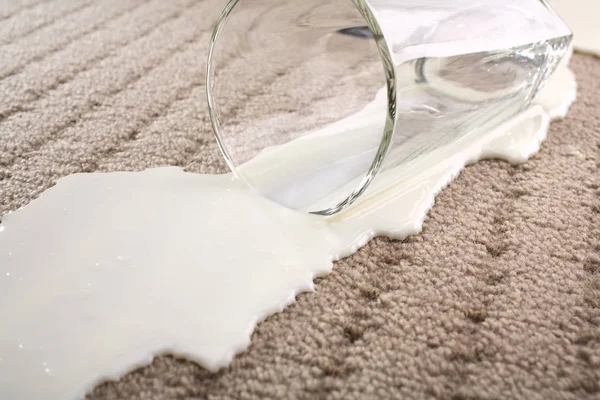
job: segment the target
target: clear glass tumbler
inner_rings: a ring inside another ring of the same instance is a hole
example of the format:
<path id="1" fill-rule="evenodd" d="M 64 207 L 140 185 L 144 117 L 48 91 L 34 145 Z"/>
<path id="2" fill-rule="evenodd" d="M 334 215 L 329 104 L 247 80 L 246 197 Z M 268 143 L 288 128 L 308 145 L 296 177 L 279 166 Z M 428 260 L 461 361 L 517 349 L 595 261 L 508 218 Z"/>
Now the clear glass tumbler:
<path id="1" fill-rule="evenodd" d="M 207 70 L 207 94 L 210 116 L 220 149 L 233 172 L 261 193 L 286 206 L 325 215 L 339 212 L 365 193 L 376 176 L 403 177 L 423 168 L 434 159 L 487 132 L 528 107 L 567 51 L 571 38 L 571 31 L 544 0 L 230 0 L 217 22 L 211 40 Z"/>

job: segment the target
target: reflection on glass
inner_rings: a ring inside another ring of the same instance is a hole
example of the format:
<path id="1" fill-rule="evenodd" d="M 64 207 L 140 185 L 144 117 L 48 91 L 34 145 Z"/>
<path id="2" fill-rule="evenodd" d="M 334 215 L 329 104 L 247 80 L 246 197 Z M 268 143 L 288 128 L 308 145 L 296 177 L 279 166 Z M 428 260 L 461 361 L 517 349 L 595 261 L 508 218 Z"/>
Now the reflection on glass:
<path id="1" fill-rule="evenodd" d="M 308 0 L 304 1 L 232 0 L 224 10 L 213 35 L 207 78 L 207 89 L 212 123 L 221 148 L 232 170 L 250 185 L 265 195 L 289 207 L 307 209 L 324 215 L 340 211 L 366 192 L 373 179 L 403 179 L 476 136 L 481 135 L 528 107 L 566 52 L 571 38 L 570 30 L 542 0 L 424 0 L 418 1 L 396 0 Z"/>

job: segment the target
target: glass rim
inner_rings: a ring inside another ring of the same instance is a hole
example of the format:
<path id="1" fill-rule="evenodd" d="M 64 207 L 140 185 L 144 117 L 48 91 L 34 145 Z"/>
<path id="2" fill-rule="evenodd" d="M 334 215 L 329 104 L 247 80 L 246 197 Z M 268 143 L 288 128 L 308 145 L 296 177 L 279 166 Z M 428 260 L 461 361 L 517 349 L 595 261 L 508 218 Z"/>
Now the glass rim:
<path id="1" fill-rule="evenodd" d="M 338 213 L 354 203 L 367 189 L 379 171 L 390 146 L 395 129 L 396 121 L 396 103 L 397 99 L 396 84 L 396 72 L 388 44 L 383 34 L 377 19 L 366 0 L 348 0 L 353 3 L 365 21 L 373 36 L 383 66 L 386 85 L 387 101 L 385 123 L 379 145 L 372 163 L 356 188 L 343 200 L 328 208 L 309 212 L 318 215 L 328 216 Z M 215 46 L 227 19 L 240 0 L 229 0 L 216 21 L 210 40 L 207 59 L 205 85 L 210 122 L 219 148 L 229 168 L 236 177 L 252 187 L 252 185 L 236 172 L 236 166 L 220 136 L 220 125 L 217 119 L 216 110 L 212 88 L 212 76 L 214 72 L 212 65 Z"/>

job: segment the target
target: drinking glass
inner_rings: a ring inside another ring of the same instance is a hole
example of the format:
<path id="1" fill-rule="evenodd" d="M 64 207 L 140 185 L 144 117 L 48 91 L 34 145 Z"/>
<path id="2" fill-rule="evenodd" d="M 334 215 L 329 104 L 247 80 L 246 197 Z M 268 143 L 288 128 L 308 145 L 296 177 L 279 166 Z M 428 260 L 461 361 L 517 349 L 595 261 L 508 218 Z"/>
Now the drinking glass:
<path id="1" fill-rule="evenodd" d="M 477 138 L 529 107 L 566 52 L 571 40 L 571 31 L 544 0 L 230 0 L 218 19 L 211 39 L 207 67 L 207 95 L 210 117 L 218 144 L 231 170 L 260 193 L 286 206 L 325 215 L 334 214 L 349 206 L 361 196 L 375 190 L 371 183 L 386 174 L 388 182 L 407 178 Z"/>

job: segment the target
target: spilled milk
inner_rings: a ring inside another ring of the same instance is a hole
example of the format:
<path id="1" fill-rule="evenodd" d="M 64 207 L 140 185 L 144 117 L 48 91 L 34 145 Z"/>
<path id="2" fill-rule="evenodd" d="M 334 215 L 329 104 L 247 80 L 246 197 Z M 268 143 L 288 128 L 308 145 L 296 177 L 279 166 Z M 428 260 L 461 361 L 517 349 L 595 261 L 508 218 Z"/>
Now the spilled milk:
<path id="1" fill-rule="evenodd" d="M 227 365 L 235 353 L 246 347 L 257 322 L 291 303 L 298 292 L 312 290 L 314 277 L 330 272 L 334 260 L 349 255 L 377 234 L 400 238 L 417 233 L 437 193 L 468 164 L 483 158 L 495 157 L 521 163 L 538 150 L 551 118 L 562 118 L 575 96 L 574 75 L 563 64 L 545 89 L 536 106 L 468 147 L 459 149 L 451 157 L 440 159 L 421 174 L 353 208 L 327 219 L 288 209 L 258 195 L 230 175 L 215 176 L 192 174 L 173 167 L 136 172 L 77 174 L 62 179 L 28 206 L 4 216 L 0 241 L 0 394 L 7 399 L 78 398 L 103 379 L 116 378 L 137 366 L 149 363 L 155 354 L 168 353 L 185 356 L 211 370 Z"/>
<path id="2" fill-rule="evenodd" d="M 313 278 L 330 272 L 334 260 L 348 256 L 377 234 L 398 238 L 417 233 L 436 196 L 467 164 L 486 158 L 499 158 L 518 164 L 539 150 L 551 119 L 563 117 L 575 98 L 576 83 L 564 61 L 543 91 L 537 105 L 466 147 L 456 148 L 450 157 L 439 158 L 423 171 L 341 213 L 327 218 L 292 211 L 256 194 L 230 175 L 215 176 L 192 174 L 172 167 L 130 172 L 69 175 L 24 208 L 4 216 L 0 231 L 0 399 L 80 398 L 102 380 L 116 378 L 138 366 L 149 363 L 154 355 L 167 353 L 184 356 L 213 371 L 228 364 L 234 355 L 247 346 L 256 323 L 291 303 L 298 292 L 313 290 Z"/>

